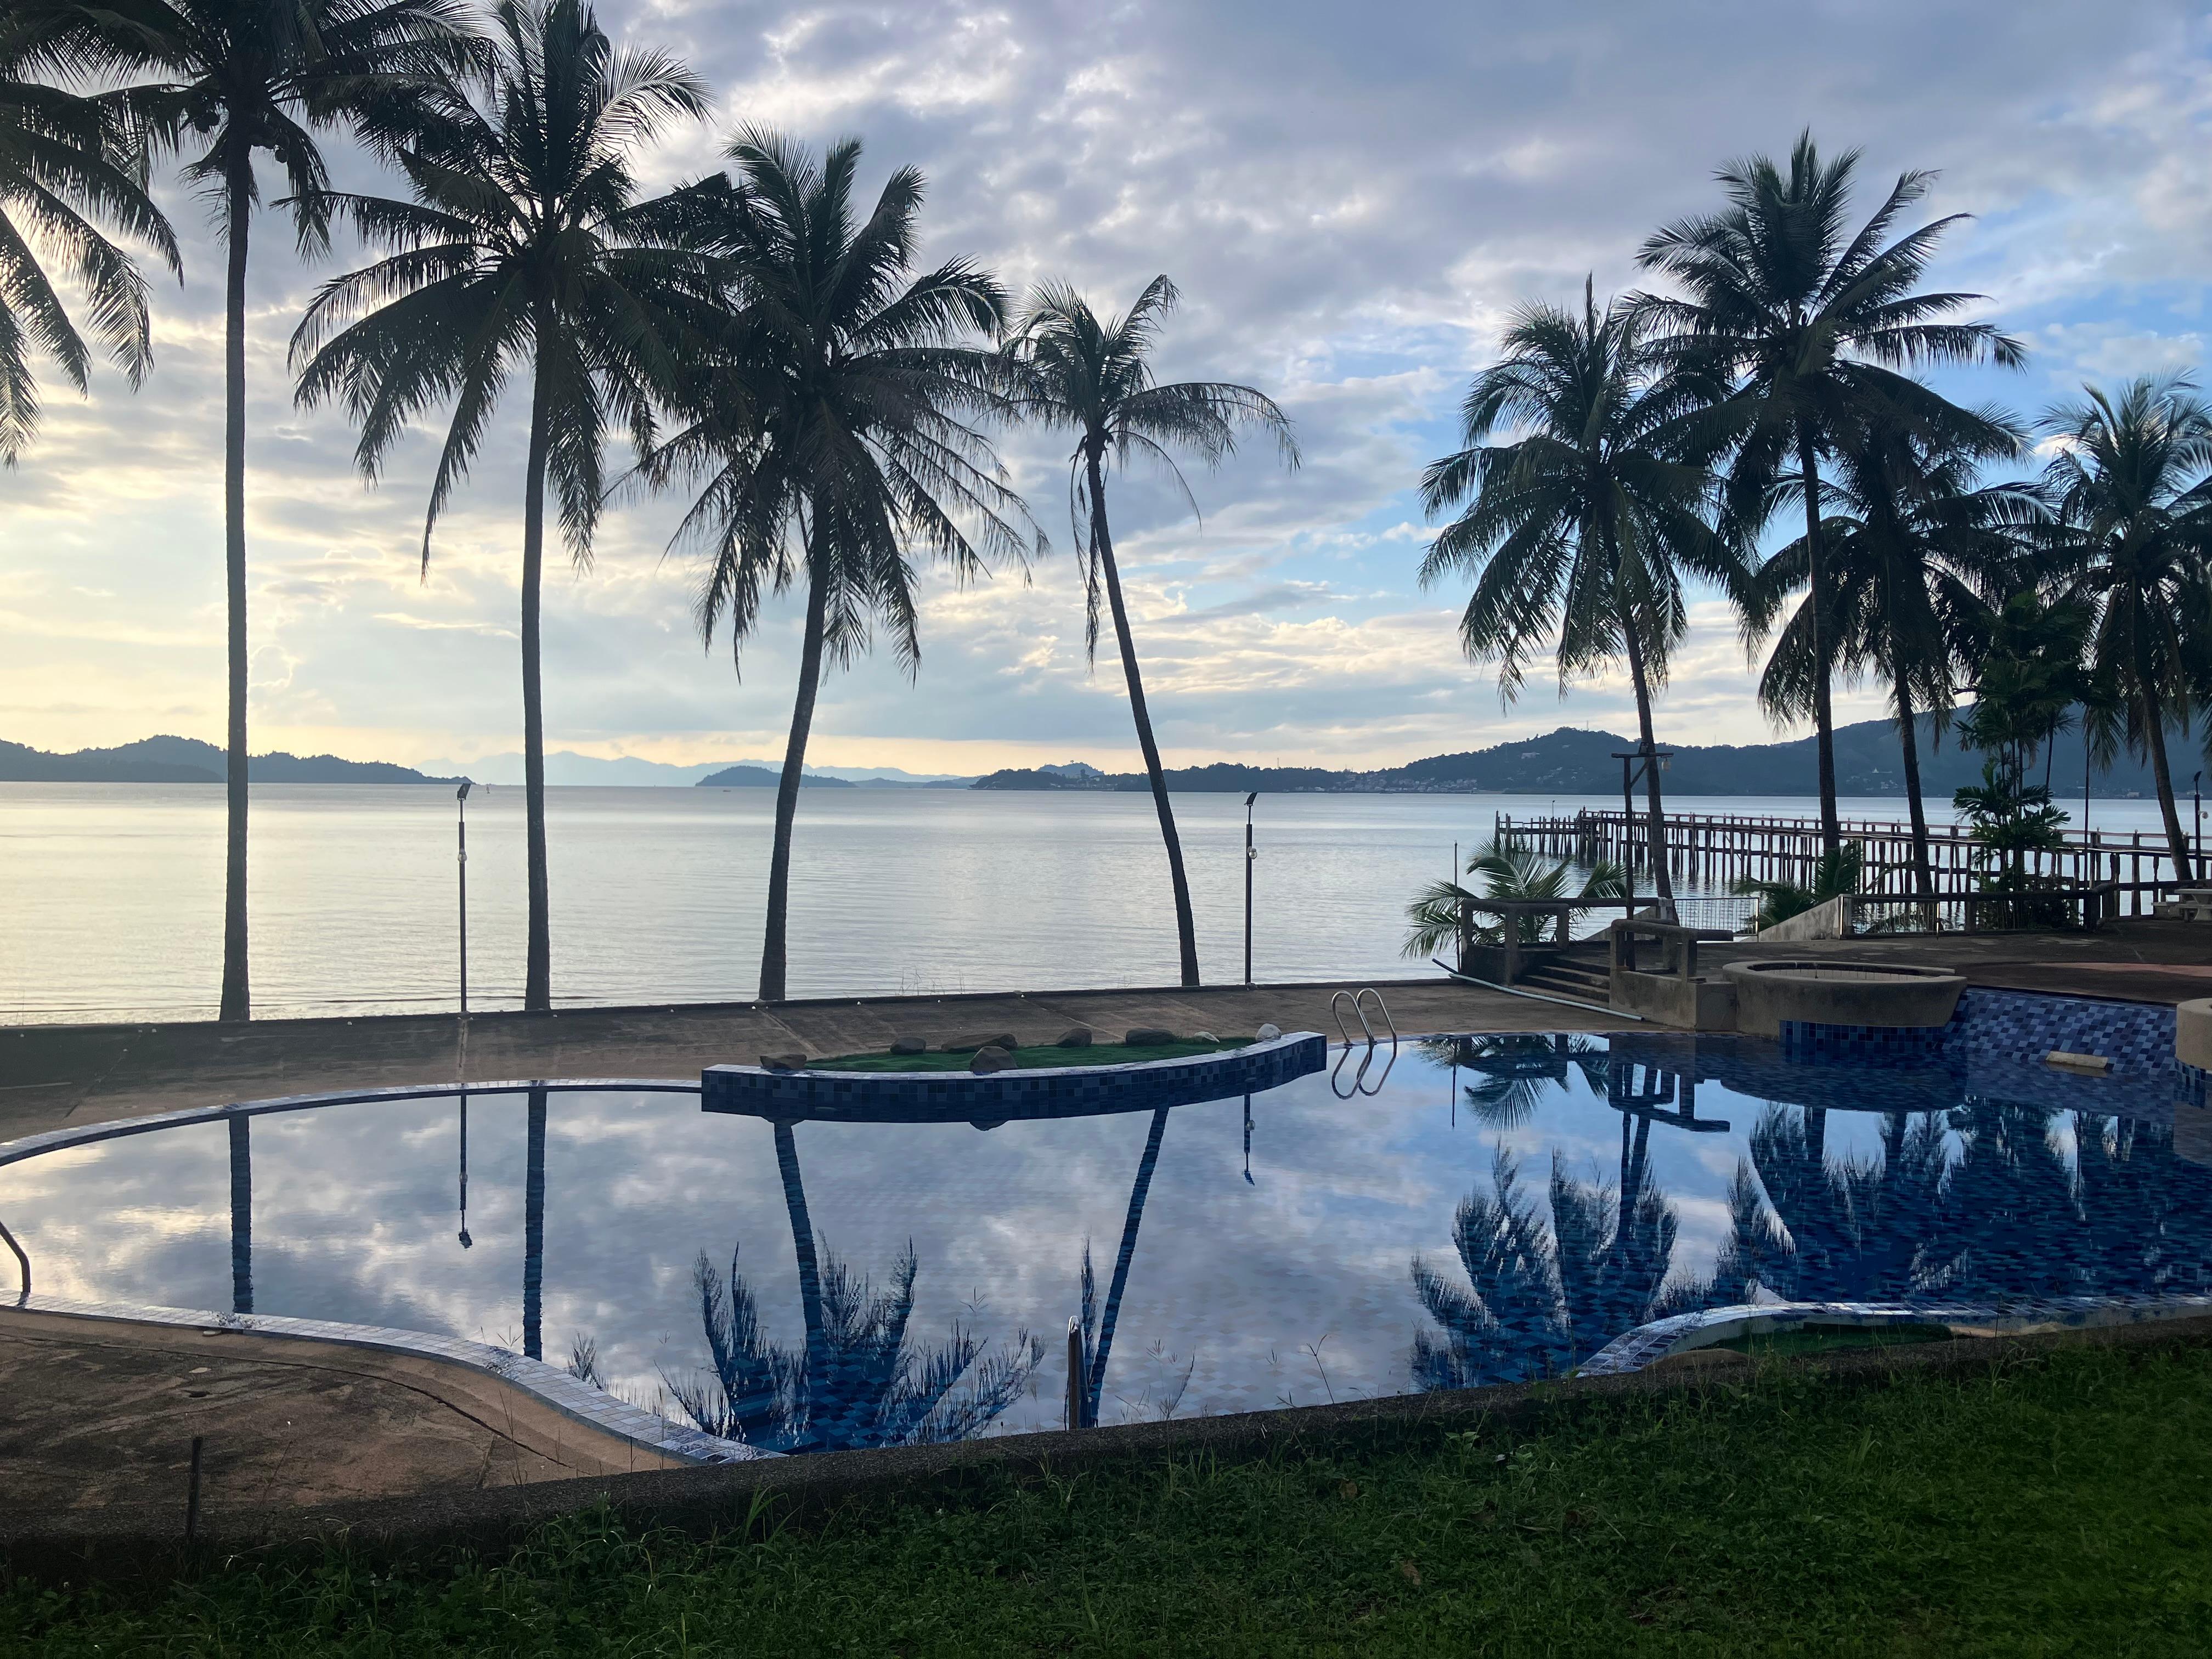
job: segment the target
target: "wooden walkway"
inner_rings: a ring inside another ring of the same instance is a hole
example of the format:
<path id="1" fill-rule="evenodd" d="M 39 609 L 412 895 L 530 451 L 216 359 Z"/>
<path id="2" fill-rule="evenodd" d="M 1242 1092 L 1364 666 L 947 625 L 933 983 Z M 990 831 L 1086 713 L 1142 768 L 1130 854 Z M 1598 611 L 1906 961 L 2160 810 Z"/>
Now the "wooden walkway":
<path id="1" fill-rule="evenodd" d="M 1668 812 L 1665 823 L 1669 872 L 1685 881 L 1719 887 L 1743 878 L 1808 884 L 1821 847 L 1818 818 Z M 2105 831 L 2064 830 L 2065 845 L 2028 854 L 2029 875 L 2069 885 L 2119 884 L 2124 915 L 2148 915 L 2157 887 L 2177 884 L 2172 855 L 2162 833 Z M 1497 814 L 1495 836 L 1547 854 L 1586 864 L 1602 859 L 1649 872 L 1648 824 L 1643 813 L 1583 810 L 1572 814 L 1520 818 Z M 1866 855 L 1862 891 L 1873 896 L 1910 896 L 1913 891 L 1911 826 L 1893 821 L 1844 820 L 1843 838 L 1863 844 Z M 1983 844 L 1957 825 L 1930 824 L 1929 857 L 1936 891 L 1955 892 L 1974 885 L 1977 853 Z"/>

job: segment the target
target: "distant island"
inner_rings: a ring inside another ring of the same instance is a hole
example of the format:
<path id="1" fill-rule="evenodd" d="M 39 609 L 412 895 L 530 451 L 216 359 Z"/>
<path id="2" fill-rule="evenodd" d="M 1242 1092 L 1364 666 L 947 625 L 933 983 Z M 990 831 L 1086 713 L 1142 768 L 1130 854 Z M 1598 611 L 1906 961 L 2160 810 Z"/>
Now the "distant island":
<path id="1" fill-rule="evenodd" d="M 776 787 L 781 782 L 781 773 L 767 768 L 749 764 L 737 764 L 698 780 L 697 787 Z M 859 786 L 853 781 L 802 771 L 801 787 L 821 787 L 851 788 Z"/>
<path id="2" fill-rule="evenodd" d="M 1602 732 L 1563 727 L 1544 736 L 1370 771 L 1219 763 L 1166 770 L 1170 790 L 1197 793 L 1351 793 L 1618 796 L 1622 764 L 1614 756 L 1634 746 L 1629 738 Z M 1809 736 L 1784 742 L 1746 745 L 1660 745 L 1668 754 L 1662 782 L 1668 796 L 1816 796 L 1816 739 Z M 1873 720 L 1838 727 L 1834 739 L 1839 794 L 1902 797 L 1905 788 L 1899 741 L 1892 722 Z M 1132 793 L 1149 789 L 1144 773 L 1109 773 L 1076 764 L 996 771 L 975 781 L 977 790 Z M 1948 803 L 1956 788 L 1979 781 L 1982 757 L 1948 734 L 1938 747 L 1932 723 L 1923 717 L 1918 725 L 1923 798 Z M 2094 793 L 2110 798 L 2138 798 L 2154 793 L 2148 763 L 2123 754 L 2115 767 L 2097 769 Z M 2061 800 L 2081 794 L 2083 757 L 2079 734 L 2061 734 L 2050 779 Z M 2174 754 L 2186 756 L 2197 746 L 2187 732 L 2174 732 L 2169 738 Z M 2177 781 L 2185 783 L 2191 768 L 2176 759 Z"/>
<path id="3" fill-rule="evenodd" d="M 222 783 L 228 774 L 225 750 L 205 741 L 162 735 L 112 748 L 54 753 L 0 739 L 0 782 L 81 781 L 131 783 Z M 409 768 L 383 762 L 355 762 L 328 755 L 301 757 L 281 751 L 249 757 L 248 777 L 253 782 L 457 785 L 459 778 L 432 776 Z"/>
<path id="4" fill-rule="evenodd" d="M 1613 797 L 1620 790 L 1620 763 L 1613 757 L 1633 745 L 1617 734 L 1564 727 L 1548 734 L 1371 771 L 1220 763 L 1167 770 L 1169 786 L 1177 792 L 1235 793 L 1468 793 Z M 0 739 L 0 782 L 221 783 L 225 776 L 224 753 L 212 743 L 161 735 L 112 748 L 54 753 Z M 1812 796 L 1816 794 L 1815 740 L 1808 736 L 1772 744 L 1674 746 L 1663 778 L 1669 796 Z M 922 779 L 905 774 L 849 777 L 806 771 L 804 787 L 848 789 L 969 788 L 986 791 L 1133 793 L 1149 787 L 1143 773 L 1108 773 L 1083 762 L 1003 770 L 976 779 Z M 248 776 L 258 783 L 454 785 L 460 781 L 392 763 L 276 752 L 251 758 Z M 1905 791 L 1899 742 L 1889 721 L 1869 720 L 1837 728 L 1838 791 L 1846 796 L 1901 796 Z M 1947 804 L 1956 788 L 1979 781 L 1981 757 L 1948 735 L 1940 742 L 1925 718 L 1919 727 L 1924 798 Z M 2148 764 L 2124 753 L 2114 768 L 2097 769 L 2093 791 L 2106 798 L 2143 798 L 2154 793 Z M 746 762 L 722 767 L 695 779 L 698 787 L 774 789 L 781 777 L 775 766 Z M 2060 737 L 2050 780 L 2062 804 L 2082 790 L 2082 750 L 2077 733 Z M 2169 734 L 2177 784 L 2186 792 L 2197 744 L 2187 732 Z M 682 775 L 676 767 L 624 760 L 595 764 L 649 769 L 641 776 Z"/>

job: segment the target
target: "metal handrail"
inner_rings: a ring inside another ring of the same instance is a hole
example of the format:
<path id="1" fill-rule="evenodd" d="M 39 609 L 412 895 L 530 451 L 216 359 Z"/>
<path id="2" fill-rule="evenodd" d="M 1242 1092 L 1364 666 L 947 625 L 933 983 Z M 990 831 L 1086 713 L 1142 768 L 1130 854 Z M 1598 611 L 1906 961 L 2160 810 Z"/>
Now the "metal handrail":
<path id="1" fill-rule="evenodd" d="M 18 1307 L 27 1305 L 32 1287 L 32 1272 L 29 1259 L 21 1245 L 3 1224 L 0 1224 L 0 1242 L 4 1242 L 15 1255 L 20 1267 L 21 1284 L 17 1302 Z"/>
<path id="2" fill-rule="evenodd" d="M 1352 994 L 1340 989 L 1332 995 L 1330 1008 L 1346 1048 L 1349 1049 L 1354 1041 L 1339 1004 L 1349 1004 L 1354 1018 L 1358 1022 L 1367 1046 L 1371 1048 L 1376 1044 L 1377 1039 L 1362 1009 L 1358 999 Z"/>
<path id="3" fill-rule="evenodd" d="M 1366 998 L 1373 998 L 1379 1016 L 1389 1033 L 1394 1054 L 1399 1045 L 1400 1036 L 1393 1018 L 1379 991 L 1375 987 L 1364 987 L 1354 997 L 1354 1005 L 1357 1009 Z"/>

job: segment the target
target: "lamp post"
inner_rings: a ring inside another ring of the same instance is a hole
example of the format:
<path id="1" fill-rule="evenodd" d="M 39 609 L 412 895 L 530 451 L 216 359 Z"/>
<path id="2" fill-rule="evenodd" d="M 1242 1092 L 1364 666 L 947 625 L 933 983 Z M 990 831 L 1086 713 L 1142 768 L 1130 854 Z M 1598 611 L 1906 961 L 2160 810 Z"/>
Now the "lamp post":
<path id="1" fill-rule="evenodd" d="M 1244 883 L 1245 910 L 1244 943 L 1244 985 L 1249 988 L 1253 983 L 1253 919 L 1254 864 L 1256 855 L 1254 842 L 1253 811 L 1258 791 L 1249 793 L 1245 802 L 1247 811 Z"/>
<path id="2" fill-rule="evenodd" d="M 2202 839 L 2202 782 L 2203 774 L 2201 770 L 2195 774 L 2192 784 L 2194 821 L 2194 833 L 2191 849 L 2191 863 L 2195 872 L 2195 878 L 2201 881 L 2203 878 L 2203 858 Z"/>
<path id="3" fill-rule="evenodd" d="M 472 786 L 472 781 L 464 778 L 457 789 L 457 853 L 459 964 L 459 1011 L 465 1021 L 468 1013 L 467 994 L 466 877 L 465 817 L 465 802 Z"/>

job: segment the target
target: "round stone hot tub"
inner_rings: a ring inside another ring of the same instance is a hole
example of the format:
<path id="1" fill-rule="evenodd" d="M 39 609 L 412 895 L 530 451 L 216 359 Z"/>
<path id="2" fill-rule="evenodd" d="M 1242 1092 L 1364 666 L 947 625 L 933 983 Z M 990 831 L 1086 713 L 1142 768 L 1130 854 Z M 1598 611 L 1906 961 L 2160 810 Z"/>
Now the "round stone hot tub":
<path id="1" fill-rule="evenodd" d="M 1723 970 L 1736 991 L 1737 1030 L 1747 1034 L 1779 1038 L 1785 1023 L 1865 1028 L 1912 1030 L 1944 1027 L 1949 1023 L 1966 982 L 1962 975 L 1943 970 L 1904 964 L 1851 961 L 1789 960 L 1731 962 Z"/>

